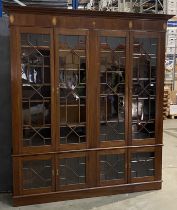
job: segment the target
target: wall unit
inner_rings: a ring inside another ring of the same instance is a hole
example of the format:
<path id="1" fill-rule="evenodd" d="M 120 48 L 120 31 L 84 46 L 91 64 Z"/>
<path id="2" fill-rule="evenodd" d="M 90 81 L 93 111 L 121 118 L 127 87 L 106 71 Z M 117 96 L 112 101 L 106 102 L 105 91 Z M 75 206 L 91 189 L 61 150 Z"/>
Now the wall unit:
<path id="1" fill-rule="evenodd" d="M 14 191 L 13 196 L 14 206 L 79 198 L 156 189 L 161 189 L 162 131 L 162 108 L 164 68 L 164 57 L 166 21 L 172 16 L 162 15 L 151 15 L 87 11 L 77 11 L 56 9 L 27 7 L 5 7 L 10 14 L 12 83 L 13 147 L 13 163 Z"/>

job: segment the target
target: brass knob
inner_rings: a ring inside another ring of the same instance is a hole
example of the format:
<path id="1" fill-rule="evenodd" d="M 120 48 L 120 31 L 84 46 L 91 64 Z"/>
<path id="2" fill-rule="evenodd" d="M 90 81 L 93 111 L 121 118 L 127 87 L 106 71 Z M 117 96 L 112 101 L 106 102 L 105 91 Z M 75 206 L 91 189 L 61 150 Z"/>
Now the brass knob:
<path id="1" fill-rule="evenodd" d="M 56 17 L 53 17 L 52 20 L 52 25 L 55 26 L 56 26 L 57 22 L 57 21 Z"/>
<path id="2" fill-rule="evenodd" d="M 133 25 L 132 21 L 129 21 L 129 29 L 132 29 Z"/>
<path id="3" fill-rule="evenodd" d="M 96 26 L 96 22 L 94 21 L 92 23 L 94 28 Z"/>
<path id="4" fill-rule="evenodd" d="M 10 15 L 9 20 L 11 24 L 13 24 L 15 19 L 14 16 L 15 15 Z"/>

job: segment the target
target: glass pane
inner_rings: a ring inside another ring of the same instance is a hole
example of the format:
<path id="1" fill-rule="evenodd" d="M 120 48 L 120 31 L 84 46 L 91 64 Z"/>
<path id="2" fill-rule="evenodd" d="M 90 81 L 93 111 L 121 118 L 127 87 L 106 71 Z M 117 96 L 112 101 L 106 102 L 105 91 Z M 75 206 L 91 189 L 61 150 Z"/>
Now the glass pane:
<path id="1" fill-rule="evenodd" d="M 124 179 L 125 175 L 125 159 L 124 154 L 105 154 L 100 156 L 100 180 L 103 181 L 109 180 Z"/>
<path id="2" fill-rule="evenodd" d="M 125 130 L 124 126 L 125 114 L 125 71 L 126 49 L 126 39 L 118 37 L 105 37 L 101 36 L 100 39 L 100 98 L 100 141 L 124 140 L 125 136 L 124 135 Z"/>
<path id="3" fill-rule="evenodd" d="M 134 178 L 138 177 L 153 176 L 155 175 L 155 157 L 154 152 L 141 152 L 137 153 L 133 153 L 131 157 L 131 177 Z"/>
<path id="4" fill-rule="evenodd" d="M 136 139 L 155 138 L 155 118 L 156 96 L 156 80 L 157 58 L 157 38 L 138 38 L 134 40 L 133 64 L 133 79 L 132 102 L 132 138 Z"/>
<path id="5" fill-rule="evenodd" d="M 51 129 L 49 128 L 35 128 L 35 130 L 32 126 L 31 128 L 27 127 L 23 129 L 23 136 L 24 146 L 36 146 L 45 145 L 49 145 L 51 141 Z"/>
<path id="6" fill-rule="evenodd" d="M 86 142 L 86 37 L 84 36 L 59 35 L 59 72 L 60 77 L 59 78 L 58 85 L 60 89 L 60 143 L 63 144 L 81 143 Z"/>
<path id="7" fill-rule="evenodd" d="M 21 66 L 22 88 L 22 102 L 23 114 L 22 112 L 23 120 L 23 146 L 26 147 L 31 146 L 35 146 L 50 145 L 51 143 L 51 93 L 50 70 L 50 35 L 38 34 L 23 33 L 21 36 Z"/>
<path id="8" fill-rule="evenodd" d="M 23 163 L 23 184 L 23 189 L 29 189 L 42 188 L 51 187 L 52 185 L 52 164 L 51 160 L 24 160 Z"/>
<path id="9" fill-rule="evenodd" d="M 60 185 L 62 186 L 67 185 L 82 184 L 86 182 L 86 158 L 84 157 L 76 157 L 74 158 L 66 158 L 60 159 L 60 164 L 59 168 L 60 170 Z"/>
<path id="10" fill-rule="evenodd" d="M 60 126 L 60 143 L 64 144 L 69 143 L 82 143 L 86 141 L 86 135 L 85 137 L 86 130 L 85 126 L 81 126 L 83 125 L 79 126 Z"/>

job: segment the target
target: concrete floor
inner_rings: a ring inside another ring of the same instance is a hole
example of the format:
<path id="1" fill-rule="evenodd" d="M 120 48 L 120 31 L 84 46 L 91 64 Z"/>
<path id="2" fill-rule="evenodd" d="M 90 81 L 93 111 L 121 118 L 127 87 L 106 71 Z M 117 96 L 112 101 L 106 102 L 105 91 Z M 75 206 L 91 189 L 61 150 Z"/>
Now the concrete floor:
<path id="1" fill-rule="evenodd" d="M 162 190 L 127 194 L 99 197 L 95 198 L 81 199 L 69 201 L 65 201 L 46 204 L 34 205 L 22 207 L 12 207 L 11 202 L 11 195 L 7 194 L 0 194 L 0 210 L 38 210 L 42 209 L 47 210 L 117 210 L 177 210 L 177 120 L 175 119 L 173 120 L 164 120 L 164 138 L 163 159 L 163 186 Z"/>

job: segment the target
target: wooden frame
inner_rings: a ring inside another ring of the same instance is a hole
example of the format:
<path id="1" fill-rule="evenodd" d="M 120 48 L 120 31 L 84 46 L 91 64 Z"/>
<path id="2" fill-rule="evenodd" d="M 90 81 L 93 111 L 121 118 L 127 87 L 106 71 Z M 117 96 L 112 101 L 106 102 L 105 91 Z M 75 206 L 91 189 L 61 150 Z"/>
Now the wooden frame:
<path id="1" fill-rule="evenodd" d="M 163 64 L 165 48 L 165 39 L 166 21 L 173 16 L 165 15 L 143 14 L 102 12 L 98 11 L 77 11 L 60 9 L 28 7 L 24 8 L 25 7 L 5 7 L 10 16 L 11 46 L 11 71 L 12 93 L 12 116 L 13 138 L 13 183 L 14 187 L 13 200 L 15 206 L 87 197 L 133 192 L 145 190 L 160 189 L 162 181 L 161 179 L 162 161 L 162 104 L 164 68 Z M 22 104 L 21 82 L 20 33 L 24 32 L 36 34 L 49 34 L 51 39 L 50 46 L 51 97 L 52 109 L 51 107 L 52 146 L 44 146 L 22 147 Z M 58 40 L 58 34 L 67 35 L 83 35 L 87 37 L 86 46 L 87 67 L 86 96 L 87 100 L 86 117 L 86 143 L 60 144 L 59 139 L 60 134 L 59 127 L 60 123 L 59 98 L 58 84 L 59 72 L 58 50 L 60 47 Z M 125 141 L 108 141 L 100 142 L 99 138 L 100 116 L 100 89 L 99 85 L 100 81 L 100 47 L 99 40 L 100 36 L 126 37 L 125 94 Z M 158 40 L 158 50 L 157 54 L 158 60 L 157 66 L 156 91 L 156 95 L 155 138 L 132 140 L 132 101 L 133 47 L 134 37 L 156 37 Z M 39 160 L 51 159 L 52 163 L 52 187 L 45 189 L 35 189 L 23 190 L 22 185 L 23 179 L 22 166 L 23 160 Z M 64 158 L 74 158 L 76 157 L 86 157 L 86 183 L 60 186 L 59 179 L 59 162 Z M 110 154 L 124 154 L 125 162 L 125 175 L 124 179 L 100 181 L 100 155 L 108 155 Z M 151 152 L 154 154 L 155 176 L 135 177 L 131 178 L 131 158 L 133 153 L 140 153 L 143 152 Z"/>
<path id="2" fill-rule="evenodd" d="M 54 105 L 54 86 L 53 88 L 54 80 L 54 74 L 51 72 L 54 72 L 54 60 L 52 59 L 53 55 L 53 36 L 52 29 L 48 28 L 49 29 L 39 28 L 32 28 L 34 29 L 27 27 L 18 27 L 16 31 L 12 33 L 13 36 L 17 36 L 17 41 L 18 45 L 16 47 L 17 61 L 15 61 L 14 61 L 12 57 L 12 66 L 13 66 L 11 74 L 12 78 L 16 76 L 17 76 L 16 81 L 15 79 L 14 83 L 18 81 L 19 81 L 17 85 L 18 86 L 17 95 L 13 90 L 15 86 L 16 85 L 12 86 L 12 91 L 13 97 L 12 101 L 18 103 L 18 107 L 19 107 L 18 110 L 22 110 L 22 88 L 21 90 L 22 85 L 20 81 L 21 81 L 21 72 L 17 70 L 17 72 L 14 71 L 14 66 L 18 67 L 17 68 L 17 69 L 21 69 L 20 58 L 21 53 L 20 44 L 20 34 L 24 33 L 37 34 L 46 34 L 50 35 L 50 54 L 51 52 L 50 63 L 51 87 L 51 107 L 52 105 L 51 112 L 52 110 L 51 117 L 51 128 L 52 132 L 51 137 L 51 146 L 44 146 L 33 148 L 35 147 L 23 147 L 23 143 L 22 138 L 23 140 L 22 127 L 22 112 L 17 111 L 13 114 L 16 115 L 12 118 L 18 119 L 18 123 L 14 123 L 15 121 L 14 119 L 13 121 L 14 133 L 17 129 L 18 131 L 19 132 L 13 134 L 14 138 L 16 139 L 14 143 L 14 154 L 25 153 L 34 154 L 32 153 L 37 153 L 41 151 L 50 152 L 51 150 L 52 152 L 55 147 L 55 141 L 54 143 L 55 135 L 55 131 L 53 128 L 55 124 L 55 119 L 53 111 L 55 110 Z M 12 38 L 12 45 L 13 47 L 13 42 L 14 40 Z M 17 143 L 19 145 L 17 149 L 16 147 Z M 15 103 L 13 107 L 17 106 Z M 18 63 L 14 65 L 14 64 L 18 61 Z"/>
<path id="3" fill-rule="evenodd" d="M 61 141 L 59 139 L 60 133 L 59 129 L 60 125 L 59 119 L 60 115 L 59 106 L 59 102 L 60 94 L 57 86 L 59 75 L 60 70 L 59 67 L 59 62 L 55 62 L 55 77 L 56 79 L 55 84 L 55 88 L 57 95 L 55 98 L 56 100 L 56 110 L 58 114 L 57 121 L 55 127 L 57 133 L 56 140 L 56 148 L 57 148 L 62 151 L 63 150 L 74 150 L 88 148 L 89 140 L 88 142 L 89 136 L 88 138 L 89 134 L 88 126 L 89 128 L 88 121 L 88 115 L 89 117 L 88 111 L 88 107 L 90 103 L 89 101 L 88 90 L 88 83 L 89 85 L 88 79 L 86 81 L 86 124 L 86 141 L 85 143 L 77 144 L 62 144 L 58 143 Z M 82 30 L 64 29 L 55 29 L 55 60 L 58 61 L 59 55 L 58 49 L 60 44 L 57 39 L 59 35 L 81 35 L 86 36 L 86 56 L 87 60 L 86 71 L 87 74 L 85 78 L 88 78 L 89 64 L 89 46 L 88 42 L 89 42 L 88 30 Z M 57 140 L 58 138 L 58 142 Z"/>
<path id="4" fill-rule="evenodd" d="M 161 72 L 164 72 L 164 65 L 163 68 L 160 61 L 161 59 L 161 55 L 164 59 L 165 50 L 165 46 L 164 42 L 161 42 L 161 38 L 163 37 L 164 33 L 160 32 L 159 33 L 150 31 L 134 31 L 136 32 L 131 32 L 130 38 L 130 42 L 133 43 L 135 38 L 156 38 L 158 47 L 157 50 L 157 63 L 156 76 L 157 74 L 156 78 L 156 97 L 155 102 L 156 100 L 155 117 L 155 137 L 153 138 L 139 139 L 132 139 L 132 132 L 131 124 L 129 124 L 129 139 L 133 140 L 130 140 L 129 144 L 134 146 L 145 145 L 151 145 L 162 144 L 162 134 L 160 137 L 159 134 L 163 132 L 162 131 L 163 127 L 162 122 L 163 121 L 161 117 L 162 115 L 162 105 L 161 100 L 162 102 L 162 97 L 159 96 L 163 95 L 158 93 L 163 93 L 163 89 L 162 82 L 164 78 L 163 75 L 165 75 Z M 132 80 L 130 79 L 129 82 L 129 90 L 130 88 L 129 94 L 130 92 L 129 99 L 129 104 L 131 104 L 132 104 Z M 130 105 L 129 108 L 129 122 L 131 122 L 132 116 L 132 106 Z M 133 45 L 130 45 L 130 54 L 133 55 Z M 132 56 L 130 61 L 131 65 L 132 67 L 133 65 L 133 56 Z M 131 67 L 130 73 L 130 77 L 131 79 L 132 77 L 132 69 Z M 159 132 L 159 128 L 160 130 L 162 132 Z"/>
<path id="5" fill-rule="evenodd" d="M 121 140 L 107 141 L 100 141 L 99 138 L 99 134 L 97 138 L 98 139 L 98 143 L 99 147 L 103 148 L 119 146 L 123 146 L 128 145 L 128 127 L 125 125 L 128 124 L 128 73 L 129 71 L 128 66 L 128 62 L 126 62 L 125 71 L 126 75 L 125 73 L 125 120 L 124 124 L 125 128 L 125 139 Z M 97 34 L 98 38 L 99 41 L 100 36 L 111 37 L 125 38 L 126 50 L 125 49 L 126 56 L 125 54 L 126 60 L 129 60 L 129 52 L 128 54 L 129 46 L 129 35 L 128 31 L 120 31 L 116 30 L 112 31 L 102 30 L 98 30 Z M 100 103 L 99 101 L 98 108 L 99 116 L 97 120 L 97 122 L 100 122 Z M 100 69 L 98 69 L 98 78 L 99 76 L 98 84 L 100 84 Z M 100 54 L 100 45 L 98 41 L 98 44 L 99 46 L 98 51 L 99 56 Z M 99 95 L 100 97 L 100 87 L 99 90 L 97 93 L 97 99 Z M 100 66 L 100 57 L 98 57 L 99 63 Z M 99 128 L 97 129 L 100 129 L 100 125 L 99 123 Z"/>

